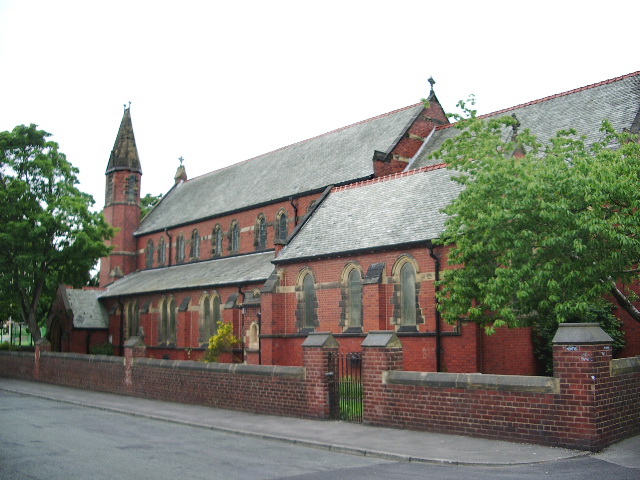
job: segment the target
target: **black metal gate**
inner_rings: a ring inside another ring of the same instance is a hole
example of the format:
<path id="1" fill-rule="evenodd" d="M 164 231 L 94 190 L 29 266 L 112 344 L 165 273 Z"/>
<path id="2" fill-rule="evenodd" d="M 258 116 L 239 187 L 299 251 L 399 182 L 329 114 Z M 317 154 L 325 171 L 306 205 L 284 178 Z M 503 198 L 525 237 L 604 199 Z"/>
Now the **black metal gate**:
<path id="1" fill-rule="evenodd" d="M 353 422 L 362 422 L 363 403 L 362 388 L 362 355 L 360 352 L 348 353 L 329 352 L 328 361 L 329 401 L 330 409 L 330 418 L 343 420 Z"/>

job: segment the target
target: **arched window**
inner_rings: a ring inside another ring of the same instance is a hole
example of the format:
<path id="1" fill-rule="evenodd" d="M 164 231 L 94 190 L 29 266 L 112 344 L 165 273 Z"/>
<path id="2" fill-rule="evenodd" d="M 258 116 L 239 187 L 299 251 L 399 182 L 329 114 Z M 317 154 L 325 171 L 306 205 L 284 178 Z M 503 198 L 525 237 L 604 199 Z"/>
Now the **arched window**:
<path id="1" fill-rule="evenodd" d="M 401 286 L 400 291 L 401 323 L 402 326 L 413 326 L 417 325 L 416 284 L 416 272 L 412 263 L 408 262 L 401 267 L 400 274 L 400 282 Z"/>
<path id="2" fill-rule="evenodd" d="M 357 268 L 352 268 L 349 272 L 347 278 L 347 293 L 346 324 L 347 328 L 362 328 L 363 324 L 363 283 L 361 271 Z"/>
<path id="3" fill-rule="evenodd" d="M 217 333 L 218 322 L 221 320 L 220 303 L 220 298 L 216 292 L 211 295 L 204 295 L 201 300 L 200 332 L 200 344 L 207 346 L 209 339 Z"/>
<path id="4" fill-rule="evenodd" d="M 301 276 L 297 287 L 298 293 L 298 302 L 296 311 L 297 325 L 302 331 L 311 331 L 318 325 L 317 310 L 318 305 L 316 296 L 314 275 L 311 270 L 307 270 Z"/>
<path id="5" fill-rule="evenodd" d="M 200 237 L 199 233 L 197 229 L 194 229 L 192 233 L 191 239 L 191 243 L 190 258 L 193 259 L 198 259 L 200 256 Z"/>
<path id="6" fill-rule="evenodd" d="M 214 227 L 212 238 L 212 254 L 214 257 L 221 256 L 223 252 L 223 233 L 221 228 L 219 224 Z"/>
<path id="7" fill-rule="evenodd" d="M 266 219 L 264 215 L 260 215 L 258 218 L 256 230 L 256 249 L 261 250 L 265 249 L 267 245 L 267 223 Z"/>
<path id="8" fill-rule="evenodd" d="M 130 301 L 125 305 L 126 337 L 128 338 L 137 335 L 139 328 L 139 310 L 137 301 Z"/>
<path id="9" fill-rule="evenodd" d="M 154 259 L 154 244 L 153 240 L 149 239 L 147 244 L 146 253 L 146 264 L 147 268 L 151 268 L 153 267 Z"/>
<path id="10" fill-rule="evenodd" d="M 400 275 L 401 279 L 401 294 L 402 300 L 401 304 L 402 312 L 402 325 L 416 325 L 416 273 L 412 263 L 406 263 L 401 269 Z"/>
<path id="11" fill-rule="evenodd" d="M 164 266 L 166 261 L 166 246 L 164 237 L 161 237 L 159 240 L 157 255 L 157 261 L 159 266 Z"/>
<path id="12" fill-rule="evenodd" d="M 185 239 L 183 234 L 182 233 L 178 236 L 176 244 L 176 261 L 180 263 L 185 261 Z"/>
<path id="13" fill-rule="evenodd" d="M 313 276 L 309 274 L 305 276 L 303 283 L 304 303 L 305 312 L 304 317 L 303 328 L 313 327 L 315 323 L 314 320 L 314 315 L 317 302 L 316 299 L 315 289 Z"/>
<path id="14" fill-rule="evenodd" d="M 282 242 L 286 241 L 288 235 L 288 231 L 287 216 L 285 211 L 281 211 L 277 217 L 276 226 L 276 239 Z"/>
<path id="15" fill-rule="evenodd" d="M 419 295 L 420 285 L 417 281 L 417 264 L 410 256 L 402 256 L 398 261 L 394 267 L 394 292 L 391 300 L 394 307 L 392 321 L 397 326 L 399 331 L 406 331 L 408 332 L 417 331 L 417 325 L 425 322 L 419 304 Z"/>
<path id="16" fill-rule="evenodd" d="M 176 345 L 177 314 L 176 303 L 174 299 L 171 297 L 162 300 L 161 305 L 161 316 L 159 336 L 159 343 L 165 345 Z"/>
<path id="17" fill-rule="evenodd" d="M 230 235 L 229 242 L 230 240 L 229 250 L 233 253 L 238 253 L 240 246 L 240 228 L 238 222 L 234 220 L 232 223 L 230 230 Z"/>

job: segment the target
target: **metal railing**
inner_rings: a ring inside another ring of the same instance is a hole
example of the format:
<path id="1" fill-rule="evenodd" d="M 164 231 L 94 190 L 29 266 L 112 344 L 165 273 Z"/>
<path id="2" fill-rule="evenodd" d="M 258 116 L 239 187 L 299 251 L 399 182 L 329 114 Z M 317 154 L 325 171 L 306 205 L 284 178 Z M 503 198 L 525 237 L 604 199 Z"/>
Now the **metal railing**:
<path id="1" fill-rule="evenodd" d="M 362 355 L 360 352 L 346 353 L 337 353 L 331 352 L 329 355 L 328 375 L 329 391 L 330 418 L 353 422 L 362 422 L 363 405 L 362 384 Z"/>

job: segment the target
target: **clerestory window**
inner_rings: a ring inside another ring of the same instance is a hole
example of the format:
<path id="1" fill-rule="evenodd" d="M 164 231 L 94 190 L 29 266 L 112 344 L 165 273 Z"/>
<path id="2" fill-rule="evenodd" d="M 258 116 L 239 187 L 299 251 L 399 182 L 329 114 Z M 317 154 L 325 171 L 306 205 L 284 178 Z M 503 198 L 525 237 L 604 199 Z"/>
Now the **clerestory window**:
<path id="1" fill-rule="evenodd" d="M 191 242 L 190 258 L 193 259 L 198 259 L 200 256 L 200 242 L 201 242 L 199 233 L 197 229 L 192 231 Z"/>
<path id="2" fill-rule="evenodd" d="M 231 253 L 238 253 L 240 248 L 240 228 L 238 222 L 234 221 L 231 226 L 230 233 L 229 245 L 229 249 Z"/>
<path id="3" fill-rule="evenodd" d="M 276 225 L 276 239 L 281 242 L 285 242 L 287 238 L 288 234 L 288 228 L 287 217 L 286 212 L 283 211 L 282 210 L 277 218 Z"/>
<path id="4" fill-rule="evenodd" d="M 146 253 L 146 264 L 147 268 L 151 268 L 153 267 L 154 259 L 154 244 L 153 240 L 149 239 L 147 244 Z"/>
<path id="5" fill-rule="evenodd" d="M 212 254 L 214 257 L 221 256 L 223 252 L 223 233 L 220 225 L 219 224 L 215 226 L 212 237 Z"/>
<path id="6" fill-rule="evenodd" d="M 180 234 L 177 239 L 176 246 L 176 260 L 179 264 L 185 261 L 185 239 L 183 234 Z"/>
<path id="7" fill-rule="evenodd" d="M 157 254 L 157 261 L 159 266 L 164 266 L 166 262 L 166 246 L 164 236 L 159 239 Z"/>
<path id="8" fill-rule="evenodd" d="M 267 246 L 267 223 L 266 219 L 264 215 L 260 215 L 258 219 L 256 231 L 256 250 L 264 250 Z"/>

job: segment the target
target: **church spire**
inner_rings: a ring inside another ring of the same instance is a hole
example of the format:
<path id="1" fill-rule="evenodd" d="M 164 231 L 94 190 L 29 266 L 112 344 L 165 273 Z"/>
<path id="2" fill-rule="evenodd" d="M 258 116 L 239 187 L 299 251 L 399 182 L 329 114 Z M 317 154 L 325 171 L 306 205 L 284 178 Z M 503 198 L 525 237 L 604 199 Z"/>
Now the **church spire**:
<path id="1" fill-rule="evenodd" d="M 125 170 L 138 173 L 142 173 L 133 130 L 130 112 L 130 102 L 128 108 L 125 104 L 124 114 L 121 122 L 114 146 L 111 152 L 106 172 L 108 174 L 117 170 Z"/>
<path id="2" fill-rule="evenodd" d="M 109 158 L 106 174 L 104 218 L 112 226 L 117 229 L 115 236 L 104 243 L 113 248 L 109 256 L 101 258 L 100 285 L 105 286 L 123 276 L 136 271 L 137 267 L 137 244 L 135 233 L 140 223 L 140 189 L 142 172 L 132 127 L 129 104 L 125 109 L 113 149 Z"/>

